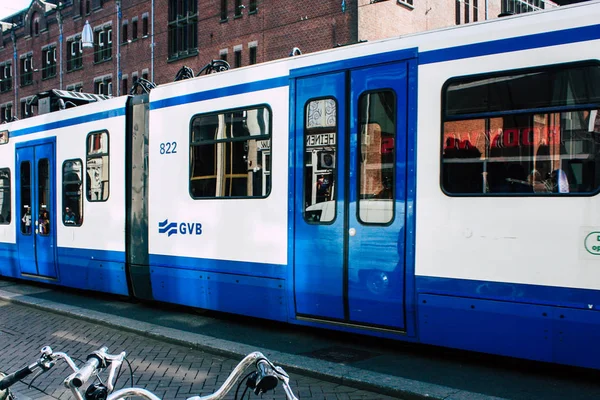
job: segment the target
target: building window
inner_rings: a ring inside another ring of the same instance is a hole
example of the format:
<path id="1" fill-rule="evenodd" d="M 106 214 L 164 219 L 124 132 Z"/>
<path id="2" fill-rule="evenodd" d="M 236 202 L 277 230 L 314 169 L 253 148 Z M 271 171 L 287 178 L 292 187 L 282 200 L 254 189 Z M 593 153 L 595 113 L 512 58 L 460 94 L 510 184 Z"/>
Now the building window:
<path id="1" fill-rule="evenodd" d="M 479 13 L 478 6 L 478 0 L 472 0 L 473 4 L 473 21 L 476 22 L 478 21 L 478 11 Z"/>
<path id="2" fill-rule="evenodd" d="M 149 72 L 146 68 L 145 70 L 142 70 L 142 79 L 148 80 L 149 78 Z"/>
<path id="3" fill-rule="evenodd" d="M 469 0 L 463 0 L 464 2 L 464 13 L 465 23 L 469 23 L 470 21 L 470 7 Z"/>
<path id="4" fill-rule="evenodd" d="M 137 40 L 138 36 L 138 21 L 137 17 L 132 19 L 132 41 L 133 41 Z"/>
<path id="5" fill-rule="evenodd" d="M 21 119 L 25 119 L 33 116 L 33 104 L 32 102 L 33 98 L 29 97 L 31 98 L 23 99 L 21 101 Z"/>
<path id="6" fill-rule="evenodd" d="M 266 106 L 248 108 L 194 116 L 191 121 L 190 160 L 190 194 L 193 199 L 208 198 L 216 198 L 265 197 L 269 195 L 271 188 L 271 112 Z"/>
<path id="7" fill-rule="evenodd" d="M 169 59 L 171 60 L 191 55 L 197 54 L 197 25 L 198 21 L 197 4 L 197 0 L 169 0 L 169 12 L 168 35 L 169 45 L 168 49 Z"/>
<path id="8" fill-rule="evenodd" d="M 128 76 L 126 75 L 122 77 L 122 93 L 126 95 L 127 93 L 128 95 Z"/>
<path id="9" fill-rule="evenodd" d="M 39 17 L 38 15 L 35 11 L 32 15 L 31 20 L 30 32 L 30 36 L 38 36 L 39 34 Z"/>
<path id="10" fill-rule="evenodd" d="M 517 14 L 535 11 L 543 10 L 545 7 L 545 1 L 541 0 L 502 0 L 501 5 L 501 12 L 508 14 Z"/>
<path id="11" fill-rule="evenodd" d="M 8 103 L 3 105 L 0 107 L 0 122 L 11 122 L 13 118 L 12 117 L 12 103 Z"/>
<path id="12" fill-rule="evenodd" d="M 461 0 L 456 0 L 455 5 L 455 23 L 456 25 L 460 25 L 461 23 Z"/>
<path id="13" fill-rule="evenodd" d="M 0 92 L 6 92 L 12 90 L 12 67 L 11 63 L 6 63 L 0 66 Z"/>
<path id="14" fill-rule="evenodd" d="M 82 54 L 81 36 L 75 36 L 75 37 L 67 39 L 67 72 L 68 72 L 80 69 L 83 67 L 82 58 Z"/>
<path id="15" fill-rule="evenodd" d="M 257 63 L 257 46 L 255 45 L 251 47 L 249 47 L 249 65 L 253 65 Z"/>
<path id="16" fill-rule="evenodd" d="M 128 41 L 128 21 L 126 21 L 122 24 L 121 37 L 121 43 L 127 43 Z"/>
<path id="17" fill-rule="evenodd" d="M 66 160 L 63 164 L 63 184 L 63 224 L 67 226 L 81 226 L 83 221 L 83 164 L 81 159 L 75 159 L 71 160 Z"/>
<path id="18" fill-rule="evenodd" d="M 57 61 L 56 54 L 56 46 L 54 45 L 42 49 L 42 79 L 47 79 L 56 76 L 56 59 Z"/>
<path id="19" fill-rule="evenodd" d="M 338 126 L 337 115 L 337 101 L 333 98 L 312 99 L 305 104 L 304 121 L 304 141 L 305 145 L 304 152 L 304 210 L 303 214 L 306 222 L 313 223 L 331 223 L 335 218 L 336 213 L 337 183 L 336 159 Z"/>
<path id="20" fill-rule="evenodd" d="M 20 85 L 23 86 L 29 85 L 33 83 L 33 54 L 31 53 L 20 59 L 21 66 L 20 67 Z"/>
<path id="21" fill-rule="evenodd" d="M 94 82 L 94 93 L 96 94 L 100 94 L 110 96 L 112 96 L 112 77 L 108 76 L 107 77 L 96 79 Z"/>
<path id="22" fill-rule="evenodd" d="M 228 12 L 227 7 L 227 0 L 221 0 L 221 8 L 220 15 L 221 21 L 227 21 L 228 17 L 227 16 Z"/>
<path id="23" fill-rule="evenodd" d="M 413 4 L 413 0 L 398 0 L 399 3 L 411 6 L 412 8 Z"/>
<path id="24" fill-rule="evenodd" d="M 220 59 L 227 62 L 228 58 L 228 53 L 225 49 L 225 51 L 221 51 L 220 54 Z"/>
<path id="25" fill-rule="evenodd" d="M 68 91 L 81 92 L 83 91 L 83 83 L 79 83 L 65 86 Z"/>
<path id="26" fill-rule="evenodd" d="M 10 224 L 11 220 L 11 184 L 10 169 L 6 168 L 1 168 L 0 171 L 0 224 Z"/>
<path id="27" fill-rule="evenodd" d="M 86 197 L 89 202 L 106 201 L 109 196 L 109 136 L 107 131 L 91 132 L 87 137 L 86 178 Z"/>
<path id="28" fill-rule="evenodd" d="M 149 34 L 149 29 L 148 14 L 144 14 L 142 17 L 142 33 L 143 37 L 147 37 Z"/>
<path id="29" fill-rule="evenodd" d="M 235 49 L 234 54 L 234 64 L 235 68 L 238 68 L 242 66 L 242 54 L 241 49 Z"/>
<path id="30" fill-rule="evenodd" d="M 580 63 L 552 67 L 532 69 L 456 79 L 447 84 L 443 93 L 445 106 L 443 120 L 442 187 L 448 195 L 517 195 L 526 196 L 545 195 L 592 194 L 600 187 L 600 99 L 600 64 Z"/>
<path id="31" fill-rule="evenodd" d="M 103 27 L 105 28 L 97 29 L 94 33 L 94 62 L 97 63 L 107 61 L 112 58 L 112 27 Z"/>
<path id="32" fill-rule="evenodd" d="M 234 18 L 237 18 L 242 16 L 242 9 L 243 11 L 242 4 L 242 0 L 235 0 Z"/>
<path id="33" fill-rule="evenodd" d="M 85 14 L 88 15 L 90 14 L 91 10 L 91 0 L 85 0 Z"/>
<path id="34" fill-rule="evenodd" d="M 249 14 L 252 14 L 257 12 L 257 0 L 250 0 L 249 5 Z"/>

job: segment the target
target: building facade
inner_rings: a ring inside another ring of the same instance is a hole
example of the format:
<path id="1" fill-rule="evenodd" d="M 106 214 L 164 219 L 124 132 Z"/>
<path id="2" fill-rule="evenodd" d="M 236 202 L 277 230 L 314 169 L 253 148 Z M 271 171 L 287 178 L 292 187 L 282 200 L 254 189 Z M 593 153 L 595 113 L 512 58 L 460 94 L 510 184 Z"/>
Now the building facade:
<path id="1" fill-rule="evenodd" d="M 53 89 L 63 89 L 116 96 L 128 93 L 139 77 L 159 84 L 173 81 L 183 66 L 190 67 L 196 73 L 211 60 L 222 59 L 235 68 L 286 57 L 293 53 L 318 51 L 366 40 L 373 40 L 494 18 L 503 13 L 527 12 L 557 6 L 553 2 L 541 0 L 349 0 L 277 0 L 68 0 L 64 2 L 33 0 L 28 8 L 1 21 L 0 56 L 0 122 L 30 117 L 36 113 L 34 95 Z M 93 48 L 83 48 L 81 38 L 86 21 L 93 31 Z"/>

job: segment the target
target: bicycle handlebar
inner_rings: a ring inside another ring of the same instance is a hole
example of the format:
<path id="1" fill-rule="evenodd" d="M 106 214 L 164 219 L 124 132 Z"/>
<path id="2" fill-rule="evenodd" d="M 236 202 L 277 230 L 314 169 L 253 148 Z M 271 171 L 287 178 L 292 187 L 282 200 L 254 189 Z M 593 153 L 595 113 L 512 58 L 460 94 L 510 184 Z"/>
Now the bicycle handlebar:
<path id="1" fill-rule="evenodd" d="M 33 373 L 29 366 L 21 369 L 4 377 L 0 382 L 0 391 L 7 389 L 18 381 L 24 378 Z"/>
<path id="2" fill-rule="evenodd" d="M 10 374 L 0 380 L 0 391 L 6 390 L 17 382 L 40 369 L 40 373 L 47 371 L 54 365 L 53 361 L 54 359 L 52 349 L 48 346 L 46 346 L 41 349 L 41 357 L 34 363 Z"/>
<path id="3" fill-rule="evenodd" d="M 41 350 L 42 356 L 33 364 L 17 371 L 0 380 L 0 392 L 39 369 L 44 372 L 51 368 L 57 359 L 64 359 L 73 371 L 63 382 L 65 387 L 71 390 L 77 400 L 85 400 L 80 390 L 93 376 L 97 375 L 99 370 L 110 367 L 109 374 L 106 385 L 108 395 L 107 400 L 116 400 L 136 396 L 151 400 L 161 400 L 156 395 L 145 389 L 132 387 L 119 390 L 113 393 L 115 380 L 115 373 L 125 359 L 126 353 L 122 352 L 117 355 L 108 354 L 108 349 L 103 347 L 89 355 L 84 365 L 79 369 L 68 354 L 60 352 L 54 352 L 47 346 Z M 274 389 L 281 382 L 288 400 L 299 400 L 293 393 L 289 383 L 289 375 L 280 367 L 275 365 L 259 352 L 254 352 L 247 355 L 234 369 L 230 374 L 223 385 L 214 393 L 206 396 L 194 396 L 186 400 L 219 400 L 225 397 L 239 380 L 241 376 L 250 365 L 254 364 L 256 369 L 247 380 L 247 385 L 258 395 Z"/>

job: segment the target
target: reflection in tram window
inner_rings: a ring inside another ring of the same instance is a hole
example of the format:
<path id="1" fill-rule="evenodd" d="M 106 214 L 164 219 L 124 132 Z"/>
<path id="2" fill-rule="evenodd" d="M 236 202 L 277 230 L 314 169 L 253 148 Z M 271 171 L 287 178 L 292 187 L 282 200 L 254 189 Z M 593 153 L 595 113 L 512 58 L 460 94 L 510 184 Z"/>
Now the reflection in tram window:
<path id="1" fill-rule="evenodd" d="M 49 235 L 51 227 L 50 220 L 50 177 L 50 172 L 49 159 L 43 158 L 38 161 L 38 207 L 39 213 L 37 221 L 37 228 L 40 235 Z"/>
<path id="2" fill-rule="evenodd" d="M 87 190 L 86 194 L 87 200 L 91 202 L 106 201 L 109 196 L 109 137 L 107 131 L 91 132 L 87 137 L 86 177 L 86 186 Z"/>
<path id="3" fill-rule="evenodd" d="M 20 186 L 21 200 L 20 209 L 21 233 L 27 235 L 31 234 L 32 221 L 31 208 L 32 204 L 31 179 L 31 165 L 29 161 L 25 161 L 20 163 Z"/>
<path id="4" fill-rule="evenodd" d="M 63 164 L 63 223 L 68 226 L 81 226 L 83 219 L 83 184 L 82 175 L 83 171 L 82 164 L 82 160 L 78 159 L 66 160 Z"/>
<path id="5" fill-rule="evenodd" d="M 190 194 L 192 198 L 267 197 L 271 189 L 271 112 L 267 107 L 261 106 L 218 113 L 199 115 L 193 118 L 191 124 L 190 159 Z"/>
<path id="6" fill-rule="evenodd" d="M 533 196 L 538 195 L 564 196 L 570 194 L 595 193 L 600 187 L 600 65 L 587 63 L 516 72 L 461 78 L 450 83 L 445 91 L 446 105 L 444 116 L 442 159 L 442 187 L 447 194 L 507 195 Z"/>
<path id="7" fill-rule="evenodd" d="M 390 223 L 394 217 L 394 197 L 395 147 L 396 101 L 394 93 L 389 90 L 378 92 L 372 92 L 361 95 L 359 101 L 359 174 L 358 218 L 361 222 L 367 224 L 383 224 Z"/>
<path id="8" fill-rule="evenodd" d="M 10 173 L 10 169 L 6 168 L 2 168 L 0 171 L 0 224 L 10 224 L 11 220 L 11 188 Z"/>
<path id="9" fill-rule="evenodd" d="M 307 222 L 316 223 L 331 222 L 335 219 L 336 211 L 336 154 L 337 132 L 337 105 L 334 98 L 324 98 L 309 101 L 306 106 L 305 119 L 305 145 L 304 202 L 305 206 L 304 218 Z"/>

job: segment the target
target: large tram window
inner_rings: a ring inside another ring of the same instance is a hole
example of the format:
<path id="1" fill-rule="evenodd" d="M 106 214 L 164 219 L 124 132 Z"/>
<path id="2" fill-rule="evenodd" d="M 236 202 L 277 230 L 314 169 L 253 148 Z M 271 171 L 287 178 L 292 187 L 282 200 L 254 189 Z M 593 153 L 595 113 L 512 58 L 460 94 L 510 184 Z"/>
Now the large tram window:
<path id="1" fill-rule="evenodd" d="M 359 139 L 358 143 L 359 165 L 359 170 L 357 175 L 359 192 L 358 199 L 358 219 L 365 224 L 388 224 L 394 219 L 395 179 L 394 180 L 395 165 L 396 99 L 393 91 L 388 90 L 377 92 L 370 92 L 361 95 L 359 99 Z"/>
<path id="2" fill-rule="evenodd" d="M 32 217 L 31 213 L 32 211 L 32 189 L 31 184 L 32 180 L 31 173 L 31 165 L 29 161 L 25 161 L 20 163 L 20 186 L 21 200 L 20 209 L 21 233 L 25 235 L 31 235 Z"/>
<path id="3" fill-rule="evenodd" d="M 50 206 L 50 172 L 49 159 L 43 158 L 38 161 L 38 206 L 39 214 L 36 223 L 37 232 L 41 235 L 49 235 L 51 231 L 50 214 L 51 207 Z"/>
<path id="4" fill-rule="evenodd" d="M 69 226 L 81 226 L 83 219 L 83 179 L 82 181 L 83 168 L 82 159 L 75 159 L 73 160 L 66 160 L 63 164 L 63 168 L 62 172 L 63 176 L 63 224 Z"/>
<path id="5" fill-rule="evenodd" d="M 443 128 L 442 164 L 442 188 L 448 194 L 517 195 L 549 195 L 592 194 L 600 189 L 600 66 L 590 63 L 549 68 L 545 70 L 531 70 L 520 73 L 461 79 L 450 83 L 445 92 L 446 105 Z"/>
<path id="6" fill-rule="evenodd" d="M 109 196 L 109 136 L 107 131 L 101 131 L 88 134 L 87 139 L 86 176 L 86 194 L 87 200 L 91 202 L 106 201 Z"/>
<path id="7" fill-rule="evenodd" d="M 11 220 L 11 190 L 10 169 L 6 168 L 2 168 L 0 171 L 0 224 L 10 224 Z"/>
<path id="8" fill-rule="evenodd" d="M 337 181 L 336 161 L 337 141 L 337 104 L 335 98 L 324 98 L 308 101 L 305 107 L 305 119 L 304 128 L 305 148 L 304 179 L 304 220 L 310 223 L 330 223 L 335 220 L 336 215 Z"/>
<path id="9" fill-rule="evenodd" d="M 269 195 L 271 188 L 271 112 L 266 106 L 256 107 L 194 116 L 191 122 L 190 159 L 190 194 L 194 199 L 205 198 L 216 198 L 265 197 Z"/>

